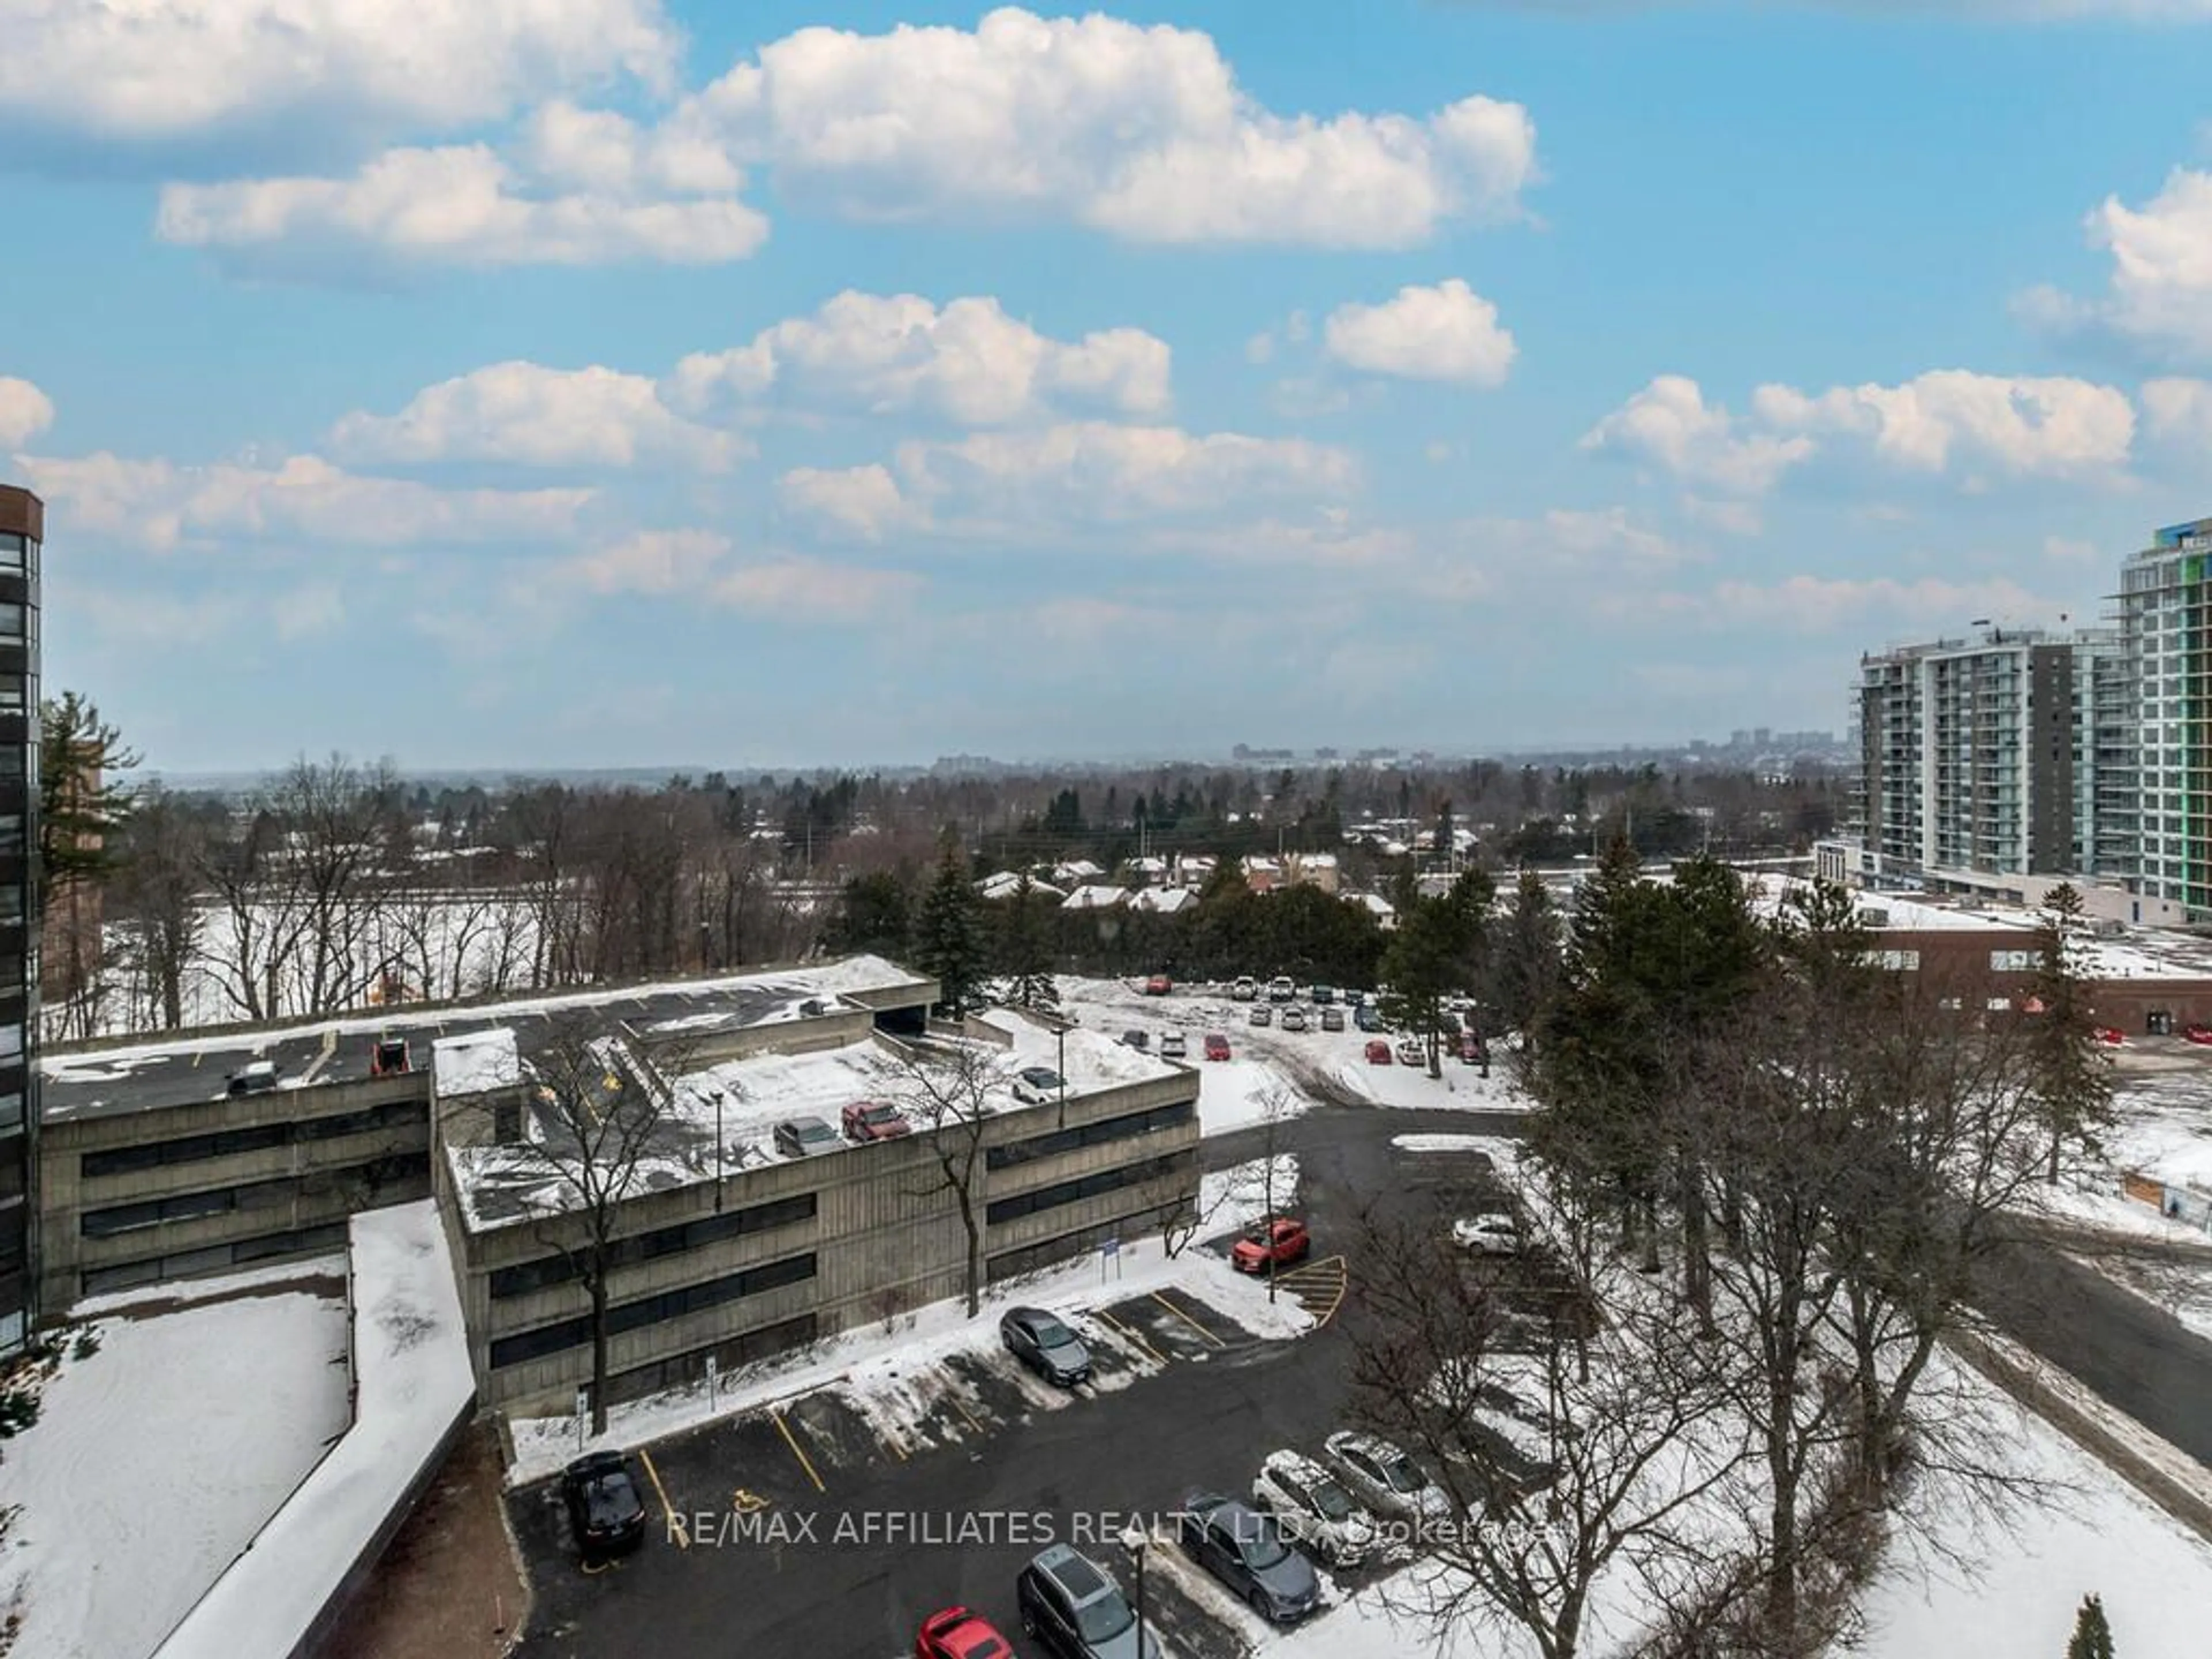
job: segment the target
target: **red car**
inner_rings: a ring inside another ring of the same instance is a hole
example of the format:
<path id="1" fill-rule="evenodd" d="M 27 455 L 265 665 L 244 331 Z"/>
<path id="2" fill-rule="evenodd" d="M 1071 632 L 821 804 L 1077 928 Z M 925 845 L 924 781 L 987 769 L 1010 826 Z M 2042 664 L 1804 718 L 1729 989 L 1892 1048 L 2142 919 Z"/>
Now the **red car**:
<path id="1" fill-rule="evenodd" d="M 1276 1218 L 1255 1228 L 1231 1248 L 1231 1263 L 1237 1270 L 1256 1274 L 1277 1267 L 1285 1267 L 1302 1260 L 1310 1252 L 1310 1238 L 1304 1223 L 1289 1218 Z"/>
<path id="2" fill-rule="evenodd" d="M 952 1607 L 932 1615 L 921 1624 L 914 1649 L 915 1659 L 1013 1659 L 1012 1645 L 985 1620 L 964 1607 Z"/>
<path id="3" fill-rule="evenodd" d="M 2184 1039 L 2191 1043 L 2203 1045 L 2212 1045 L 2212 1025 L 2192 1023 L 2183 1026 L 2180 1034 Z"/>
<path id="4" fill-rule="evenodd" d="M 1232 1057 L 1228 1038 L 1222 1033 L 1207 1034 L 1204 1040 L 1204 1056 L 1206 1060 L 1226 1061 Z"/>
<path id="5" fill-rule="evenodd" d="M 1367 1063 L 1377 1066 L 1386 1066 L 1393 1063 L 1392 1048 L 1387 1040 L 1378 1038 L 1370 1040 L 1365 1044 L 1364 1055 Z"/>
<path id="6" fill-rule="evenodd" d="M 885 1140 L 909 1135 L 913 1126 L 896 1107 L 882 1103 L 864 1100 L 850 1103 L 842 1109 L 842 1125 L 846 1139 L 860 1143 Z"/>
<path id="7" fill-rule="evenodd" d="M 2120 1046 L 2125 1042 L 2125 1034 L 2118 1027 L 2100 1026 L 2095 1029 L 2094 1036 L 2100 1042 L 2111 1046 Z"/>
<path id="8" fill-rule="evenodd" d="M 1171 994 L 1173 987 L 1170 976 L 1164 974 L 1157 974 L 1150 976 L 1145 985 L 1144 994 L 1150 996 L 1165 996 Z"/>

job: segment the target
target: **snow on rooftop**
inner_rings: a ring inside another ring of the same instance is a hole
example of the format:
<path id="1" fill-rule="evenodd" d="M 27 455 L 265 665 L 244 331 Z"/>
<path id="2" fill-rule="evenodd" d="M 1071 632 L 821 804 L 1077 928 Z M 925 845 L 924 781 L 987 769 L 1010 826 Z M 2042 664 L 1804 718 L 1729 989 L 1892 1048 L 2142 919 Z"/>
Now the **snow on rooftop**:
<path id="1" fill-rule="evenodd" d="M 1127 890 L 1117 885 L 1105 884 L 1085 884 L 1075 888 L 1064 901 L 1061 908 L 1071 910 L 1113 908 L 1127 902 L 1130 896 Z"/>
<path id="2" fill-rule="evenodd" d="M 1075 1025 L 1061 1036 L 1013 1009 L 995 1009 L 981 1016 L 983 1021 L 1012 1035 L 1014 1043 L 1008 1052 L 1010 1072 L 1033 1066 L 1060 1069 L 1064 1054 L 1066 1076 L 1071 1091 L 1080 1094 L 1137 1082 L 1178 1075 L 1179 1067 L 1151 1054 L 1130 1048 L 1103 1032 Z"/>
<path id="3" fill-rule="evenodd" d="M 5 1501 L 21 1506 L 0 1572 L 0 1613 L 15 1582 L 24 1624 L 11 1650 L 20 1659 L 143 1659 L 186 1613 L 314 1467 L 347 1420 L 344 1298 L 331 1293 L 327 1275 L 343 1263 L 325 1260 L 289 1267 L 301 1288 L 287 1290 L 266 1272 L 145 1289 L 101 1301 L 102 1316 L 89 1327 L 99 1351 L 68 1359 L 45 1388 L 39 1421 L 6 1443 Z M 290 1644 L 253 1645 L 240 1640 L 226 1654 L 288 1652 Z M 241 1387 L 241 1356 L 250 1356 L 251 1387 Z M 193 1298 L 181 1309 L 167 1305 L 173 1294 Z"/>
<path id="4" fill-rule="evenodd" d="M 1137 893 L 1129 901 L 1129 908 L 1134 911 L 1160 914 L 1176 914 L 1197 904 L 1200 896 L 1194 890 L 1185 887 L 1150 887 Z"/>
<path id="5" fill-rule="evenodd" d="M 237 1655 L 291 1653 L 364 1550 L 473 1404 L 474 1384 L 453 1270 L 434 1201 L 426 1200 L 356 1214 L 350 1224 L 356 1395 L 352 1425 L 282 1510 L 158 1650 L 157 1659 L 234 1659 Z M 173 1524 L 177 1510 L 149 1504 Z"/>
<path id="6" fill-rule="evenodd" d="M 524 1081 L 524 1073 L 513 1028 L 502 1027 L 437 1039 L 433 1045 L 433 1066 L 438 1095 L 442 1098 L 457 1098 L 516 1087 Z"/>

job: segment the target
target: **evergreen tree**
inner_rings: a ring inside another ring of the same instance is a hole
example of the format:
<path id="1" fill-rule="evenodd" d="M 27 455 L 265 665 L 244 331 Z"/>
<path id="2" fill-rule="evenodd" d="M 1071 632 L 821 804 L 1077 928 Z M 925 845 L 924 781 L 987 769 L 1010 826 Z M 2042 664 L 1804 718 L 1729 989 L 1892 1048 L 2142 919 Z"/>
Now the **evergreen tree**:
<path id="1" fill-rule="evenodd" d="M 998 939 L 998 969 L 1004 980 L 1006 1000 L 1013 1006 L 1040 1012 L 1056 1012 L 1060 996 L 1049 965 L 1051 955 L 1047 921 L 1041 898 L 1024 872 L 1001 918 Z"/>
<path id="2" fill-rule="evenodd" d="M 2092 1594 L 2086 1596 L 2078 1613 L 2076 1625 L 2068 1647 L 2066 1659 L 2114 1659 L 2114 1644 L 2100 1596 Z"/>
<path id="3" fill-rule="evenodd" d="M 825 942 L 829 949 L 838 954 L 872 953 L 900 959 L 907 954 L 912 943 L 912 902 L 906 882 L 896 872 L 885 871 L 849 878 L 842 888 L 838 906 L 830 921 Z"/>
<path id="4" fill-rule="evenodd" d="M 1401 909 L 1397 927 L 1383 953 L 1379 971 L 1389 988 L 1381 1000 L 1382 1016 L 1393 1026 L 1419 1036 L 1425 1048 L 1431 1076 L 1439 1075 L 1441 1038 L 1459 1024 L 1447 1006 L 1447 999 L 1463 983 L 1474 925 L 1468 911 L 1455 893 L 1434 898 L 1416 898 L 1409 909 Z"/>
<path id="5" fill-rule="evenodd" d="M 1557 990 L 1562 969 L 1561 923 L 1540 878 L 1533 869 L 1523 869 L 1516 884 L 1514 906 L 1493 944 L 1486 997 L 1504 1028 L 1529 1032 Z"/>
<path id="6" fill-rule="evenodd" d="M 129 813 L 131 796 L 118 778 L 139 763 L 140 757 L 123 744 L 118 730 L 101 717 L 94 703 L 74 690 L 42 702 L 40 713 L 40 850 L 47 893 L 76 880 L 98 884 L 117 869 L 124 852 L 122 830 Z"/>
<path id="7" fill-rule="evenodd" d="M 937 873 L 918 908 L 912 952 L 915 965 L 939 983 L 939 1006 L 954 1020 L 981 1005 L 979 988 L 986 969 L 986 939 L 980 901 L 971 884 L 967 860 L 956 842 L 948 837 Z"/>
<path id="8" fill-rule="evenodd" d="M 2111 1068 L 2097 1035 L 2089 983 L 2081 972 L 2074 944 L 2083 921 L 2080 895 L 2070 884 L 2062 883 L 2049 894 L 2037 933 L 2038 963 L 2033 993 L 2039 1010 L 2026 1016 L 2033 1021 L 2029 1055 L 2051 1138 L 2046 1176 L 2052 1184 L 2058 1181 L 2063 1149 L 2069 1143 L 2094 1149 L 2112 1118 Z"/>

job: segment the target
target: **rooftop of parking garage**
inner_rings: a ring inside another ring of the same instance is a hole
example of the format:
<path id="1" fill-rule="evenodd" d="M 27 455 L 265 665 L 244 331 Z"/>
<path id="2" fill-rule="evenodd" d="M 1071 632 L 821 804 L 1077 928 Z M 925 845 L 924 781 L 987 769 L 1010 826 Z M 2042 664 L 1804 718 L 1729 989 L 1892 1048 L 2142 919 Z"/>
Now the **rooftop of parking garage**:
<path id="1" fill-rule="evenodd" d="M 775 1127 L 787 1121 L 817 1116 L 838 1131 L 845 1105 L 869 1100 L 899 1107 L 911 1118 L 923 1117 L 933 1090 L 925 1074 L 933 1061 L 963 1057 L 971 1063 L 982 1110 L 992 1115 L 1021 1109 L 1014 1083 L 1025 1067 L 1056 1066 L 1059 1039 L 1042 1028 L 1003 1013 L 991 1018 L 1023 1030 L 1012 1044 L 939 1036 L 915 1045 L 875 1037 L 803 1052 L 758 1052 L 671 1076 L 667 1095 L 653 1108 L 629 1183 L 634 1194 L 667 1190 L 783 1162 L 774 1145 Z M 488 1229 L 575 1208 L 575 1190 L 562 1166 L 575 1167 L 574 1157 L 548 1157 L 544 1146 L 559 1144 L 563 1130 L 556 1115 L 538 1109 L 526 1127 L 531 1146 L 448 1146 L 447 1154 L 471 1229 Z M 1100 1034 L 1076 1029 L 1067 1033 L 1066 1073 L 1071 1098 L 1139 1081 L 1173 1077 L 1187 1069 L 1123 1048 Z M 966 1083 L 938 1084 L 937 1097 L 961 1101 Z M 830 1156 L 852 1150 L 842 1139 Z"/>
<path id="2" fill-rule="evenodd" d="M 415 1066 L 427 1066 L 440 1039 L 510 1028 L 525 1054 L 542 1042 L 553 1020 L 581 1011 L 647 1031 L 696 1022 L 704 1029 L 730 1030 L 805 1018 L 806 1004 L 861 1006 L 911 992 L 918 1001 L 932 981 L 879 957 L 862 957 L 735 975 L 618 988 L 596 988 L 445 1006 L 419 1005 L 314 1021 L 183 1034 L 137 1042 L 105 1042 L 42 1055 L 42 1113 L 48 1121 L 80 1119 L 204 1103 L 224 1098 L 231 1076 L 255 1060 L 271 1062 L 282 1089 L 360 1081 L 370 1077 L 372 1052 L 378 1039 L 404 1038 Z"/>

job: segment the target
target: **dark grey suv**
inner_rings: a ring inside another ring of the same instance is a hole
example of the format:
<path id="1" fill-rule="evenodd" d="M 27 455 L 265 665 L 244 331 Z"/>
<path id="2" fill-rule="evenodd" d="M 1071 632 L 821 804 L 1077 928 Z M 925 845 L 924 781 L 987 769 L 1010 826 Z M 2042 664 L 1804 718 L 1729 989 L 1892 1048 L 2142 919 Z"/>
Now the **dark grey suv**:
<path id="1" fill-rule="evenodd" d="M 1018 1307 L 1008 1311 L 1001 1319 L 1001 1339 L 1009 1352 L 1047 1381 L 1061 1387 L 1073 1387 L 1090 1379 L 1092 1373 L 1092 1360 L 1085 1345 L 1072 1329 L 1050 1312 L 1032 1307 Z"/>
<path id="2" fill-rule="evenodd" d="M 1059 1659 L 1160 1659 L 1163 1650 L 1149 1624 L 1139 1638 L 1135 1614 L 1114 1580 L 1101 1568 L 1066 1544 L 1055 1544 L 1041 1552 L 1023 1571 L 1018 1581 L 1018 1598 L 1022 1630 Z"/>
<path id="3" fill-rule="evenodd" d="M 1318 1577 L 1310 1561 L 1285 1543 L 1275 1521 L 1237 1498 L 1198 1491 L 1186 1498 L 1180 1516 L 1181 1540 L 1186 1551 L 1267 1620 L 1285 1625 L 1304 1618 L 1317 1608 L 1320 1598 Z"/>

